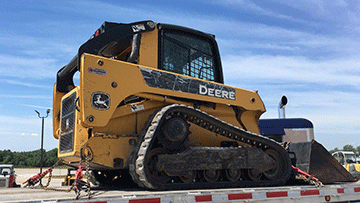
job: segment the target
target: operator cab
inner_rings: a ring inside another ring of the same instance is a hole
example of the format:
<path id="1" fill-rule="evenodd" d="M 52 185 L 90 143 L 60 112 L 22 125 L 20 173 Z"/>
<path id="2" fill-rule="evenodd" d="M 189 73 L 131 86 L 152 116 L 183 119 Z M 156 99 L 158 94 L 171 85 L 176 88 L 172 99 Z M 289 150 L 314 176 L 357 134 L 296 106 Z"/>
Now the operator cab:
<path id="1" fill-rule="evenodd" d="M 341 151 L 337 151 L 339 152 L 334 152 L 332 155 L 340 164 L 344 166 L 348 163 L 356 163 L 356 157 L 354 153 L 353 152 Z"/>
<path id="2" fill-rule="evenodd" d="M 66 93 L 75 87 L 73 80 L 73 76 L 78 70 L 78 65 L 80 61 L 80 56 L 85 53 L 97 55 L 109 58 L 128 62 L 159 69 L 208 81 L 223 83 L 223 76 L 218 47 L 214 35 L 209 34 L 188 28 L 166 24 L 156 24 L 150 20 L 128 24 L 104 22 L 100 28 L 91 36 L 91 38 L 80 47 L 77 55 L 68 64 L 59 70 L 57 77 L 57 91 Z"/>

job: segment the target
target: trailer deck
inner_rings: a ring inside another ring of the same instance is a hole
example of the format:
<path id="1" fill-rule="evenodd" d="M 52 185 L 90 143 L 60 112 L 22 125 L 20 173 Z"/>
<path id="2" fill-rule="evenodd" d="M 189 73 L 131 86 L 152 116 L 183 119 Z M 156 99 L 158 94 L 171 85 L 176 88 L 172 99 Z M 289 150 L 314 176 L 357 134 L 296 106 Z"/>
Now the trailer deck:
<path id="1" fill-rule="evenodd" d="M 83 192 L 79 200 L 75 200 L 75 192 L 65 192 L 39 189 L 21 188 L 0 189 L 0 202 L 29 202 L 33 203 L 42 202 L 82 202 L 105 203 L 109 202 L 132 203 L 168 203 L 181 202 L 185 203 L 206 202 L 280 202 L 349 202 L 360 201 L 360 182 L 354 183 L 347 183 L 327 185 L 323 187 L 307 186 L 290 186 L 259 188 L 238 188 L 216 189 L 187 190 L 169 191 L 149 191 L 136 188 L 124 188 L 110 189 L 95 187 L 91 188 L 92 199 L 87 199 L 87 193 Z M 57 189 L 67 189 L 70 187 L 64 186 L 51 187 Z"/>

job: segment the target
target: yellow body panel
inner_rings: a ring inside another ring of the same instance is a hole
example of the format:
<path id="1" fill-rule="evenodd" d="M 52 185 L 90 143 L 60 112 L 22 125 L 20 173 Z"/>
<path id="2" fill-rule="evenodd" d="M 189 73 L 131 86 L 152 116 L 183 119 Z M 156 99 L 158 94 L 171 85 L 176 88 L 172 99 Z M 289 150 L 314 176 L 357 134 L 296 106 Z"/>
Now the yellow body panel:
<path id="1" fill-rule="evenodd" d="M 157 67 L 158 63 L 158 55 L 157 57 L 158 51 L 158 34 L 157 30 L 155 31 L 142 34 L 142 38 L 140 47 L 138 63 L 140 65 L 151 67 Z"/>
<path id="2" fill-rule="evenodd" d="M 60 115 L 61 103 L 62 99 L 65 94 L 66 93 L 57 92 L 56 89 L 56 84 L 54 85 L 53 100 L 53 120 L 52 118 L 53 124 L 53 136 L 57 139 L 59 139 L 60 134 L 59 130 L 60 126 Z"/>
<path id="3" fill-rule="evenodd" d="M 74 146 L 74 151 L 63 154 L 59 153 L 59 157 L 69 161 L 78 161 L 81 147 L 86 146 L 90 147 L 94 154 L 93 162 L 106 167 L 114 167 L 114 159 L 123 159 L 126 164 L 130 152 L 133 148 L 129 143 L 130 138 L 136 140 L 136 135 L 140 133 L 149 117 L 154 111 L 172 103 L 177 103 L 192 106 L 192 103 L 170 99 L 166 97 L 179 98 L 184 98 L 215 103 L 217 108 L 204 106 L 200 106 L 200 110 L 205 112 L 240 128 L 244 126 L 247 130 L 255 133 L 259 133 L 257 122 L 259 117 L 265 110 L 264 106 L 259 96 L 256 91 L 249 91 L 238 88 L 234 88 L 237 96 L 235 101 L 221 98 L 151 87 L 147 85 L 140 70 L 138 65 L 88 54 L 84 54 L 81 59 L 80 78 L 80 86 L 68 93 L 70 95 L 73 91 L 77 91 L 79 96 L 80 112 L 76 111 L 76 120 Z M 190 131 L 191 131 L 190 138 L 196 146 L 220 146 L 220 143 L 226 139 L 209 132 L 196 126 L 191 126 Z M 93 92 L 103 92 L 111 96 L 110 107 L 108 110 L 98 110 L 92 107 L 91 99 Z M 149 100 L 137 103 L 125 105 L 118 107 L 119 103 L 131 95 L 140 96 Z M 102 75 L 94 74 L 87 70 L 90 68 L 95 68 L 105 70 L 106 75 Z M 237 119 L 232 106 L 237 106 L 241 107 L 241 112 Z M 144 108 L 136 112 L 132 112 L 131 105 L 138 105 Z M 88 134 L 88 128 L 92 128 L 92 135 Z M 239 124 L 238 120 L 242 120 L 243 126 Z M 112 136 L 117 139 L 108 139 Z M 101 66 L 98 64 L 101 59 Z M 104 134 L 106 138 L 100 136 Z M 150 66 L 145 68 L 152 69 Z"/>
<path id="4" fill-rule="evenodd" d="M 357 172 L 360 172 L 360 164 L 357 164 L 353 163 L 354 167 Z M 350 171 L 350 164 L 347 163 L 346 166 L 346 170 L 349 171 Z"/>
<path id="5" fill-rule="evenodd" d="M 88 136 L 83 128 L 92 128 L 92 134 L 85 145 L 91 148 L 94 154 L 93 162 L 100 164 L 107 167 L 114 167 L 114 159 L 121 158 L 126 164 L 130 152 L 133 148 L 129 143 L 129 139 L 136 139 L 136 135 L 140 133 L 149 117 L 154 111 L 172 103 L 177 103 L 192 106 L 192 103 L 165 98 L 170 96 L 173 98 L 185 98 L 216 103 L 216 108 L 204 106 L 200 106 L 200 110 L 204 111 L 211 115 L 238 127 L 242 128 L 238 121 L 241 120 L 246 129 L 255 133 L 259 133 L 257 122 L 259 117 L 264 110 L 264 106 L 257 92 L 235 88 L 237 97 L 236 100 L 230 100 L 183 92 L 151 87 L 147 85 L 139 68 L 138 65 L 88 54 L 84 54 L 82 57 L 80 88 L 80 113 L 78 113 L 77 124 L 81 130 L 77 130 L 76 143 L 84 143 Z M 207 131 L 196 126 L 190 126 L 190 138 L 196 146 L 220 146 L 220 143 L 227 139 Z M 111 96 L 110 107 L 108 110 L 97 110 L 91 106 L 91 97 L 94 92 L 103 92 Z M 125 105 L 118 107 L 119 103 L 131 95 L 136 95 L 148 99 L 148 100 L 137 103 Z M 87 68 L 95 68 L 105 70 L 106 75 L 100 75 L 89 72 Z M 237 119 L 232 106 L 241 106 L 242 112 Z M 143 110 L 132 112 L 131 107 L 133 105 L 142 106 Z M 60 154 L 60 157 L 70 157 L 79 153 L 71 152 L 73 153 Z M 75 151 L 79 152 L 81 146 L 76 144 Z M 100 59 L 103 65 L 97 65 Z M 112 136 L 117 139 L 107 139 Z M 99 135 L 105 135 L 106 139 Z M 81 132 L 83 135 L 79 136 Z"/>
<path id="6" fill-rule="evenodd" d="M 124 158 L 126 158 L 130 155 L 132 148 L 129 143 L 129 140 L 134 139 L 134 137 L 119 137 L 107 135 L 97 135 L 89 139 L 90 140 L 84 145 L 88 147 L 92 150 L 93 157 L 92 158 L 92 162 L 99 164 L 108 168 L 124 168 L 126 163 L 121 162 L 116 164 L 113 160 L 119 158 L 123 160 L 128 160 Z"/>
<path id="7" fill-rule="evenodd" d="M 189 98 L 200 101 L 204 101 L 227 105 L 240 106 L 244 109 L 263 113 L 265 110 L 263 103 L 256 91 L 251 91 L 235 88 L 236 95 L 240 95 L 235 100 L 231 100 L 202 95 L 151 87 L 146 84 L 144 80 L 138 65 L 88 54 L 84 54 L 82 57 L 81 76 L 80 82 L 82 87 L 80 105 L 84 125 L 88 126 L 101 127 L 106 126 L 116 109 L 119 103 L 126 98 L 132 95 L 137 95 L 147 93 L 149 99 L 156 99 L 156 97 L 152 98 L 151 94 L 184 98 Z M 90 99 L 93 92 L 103 92 L 111 96 L 111 102 L 110 107 L 107 111 L 102 111 L 92 108 Z M 88 68 L 96 68 L 106 70 L 107 74 L 106 76 L 89 73 Z M 89 122 L 88 117 L 93 117 L 95 121 Z M 100 59 L 102 62 L 102 66 L 97 65 Z M 117 87 L 112 87 L 112 84 L 117 84 Z M 150 67 L 146 67 L 144 68 L 153 69 Z M 179 76 L 177 73 L 171 73 Z M 186 76 L 180 75 L 183 77 L 188 77 Z M 231 86 L 223 85 L 229 87 Z"/>

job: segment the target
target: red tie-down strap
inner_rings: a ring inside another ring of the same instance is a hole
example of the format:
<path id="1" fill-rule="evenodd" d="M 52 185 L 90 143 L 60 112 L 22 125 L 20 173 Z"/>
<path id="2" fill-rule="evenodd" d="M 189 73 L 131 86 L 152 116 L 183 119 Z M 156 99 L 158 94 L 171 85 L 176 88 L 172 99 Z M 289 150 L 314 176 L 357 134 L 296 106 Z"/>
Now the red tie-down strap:
<path id="1" fill-rule="evenodd" d="M 324 186 L 320 180 L 315 177 L 303 171 L 298 168 L 297 168 L 292 165 L 292 169 L 295 175 L 300 178 L 306 181 L 319 187 L 320 186 Z"/>
<path id="2" fill-rule="evenodd" d="M 38 173 L 38 174 L 33 176 L 24 182 L 23 184 L 26 184 L 26 182 L 28 186 L 32 186 L 36 184 L 39 180 L 49 173 L 53 172 L 52 171 L 51 167 L 50 169 L 47 170 L 42 173 Z"/>

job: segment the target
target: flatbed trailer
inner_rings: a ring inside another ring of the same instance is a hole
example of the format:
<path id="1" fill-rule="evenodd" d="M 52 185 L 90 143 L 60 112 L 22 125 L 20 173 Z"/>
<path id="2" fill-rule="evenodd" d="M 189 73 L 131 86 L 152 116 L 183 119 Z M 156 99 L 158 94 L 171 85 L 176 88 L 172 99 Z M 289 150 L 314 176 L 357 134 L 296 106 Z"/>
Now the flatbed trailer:
<path id="1" fill-rule="evenodd" d="M 360 202 L 360 181 L 353 183 L 346 183 L 327 185 L 323 187 L 318 187 L 310 185 L 288 186 L 260 188 L 238 188 L 216 189 L 187 190 L 165 191 L 150 191 L 137 188 L 115 189 L 107 189 L 95 187 L 91 187 L 91 199 L 87 199 L 87 193 L 83 192 L 79 199 L 75 201 L 75 196 L 74 192 L 66 192 L 50 190 L 24 188 L 4 189 L 0 190 L 0 202 L 20 202 L 24 203 L 51 202 L 81 202 L 104 203 L 173 203 L 180 202 L 185 203 L 208 202 L 217 202 L 215 203 L 226 202 L 234 203 L 241 202 L 322 202 Z M 69 187 L 60 186 L 55 189 L 66 189 Z"/>

